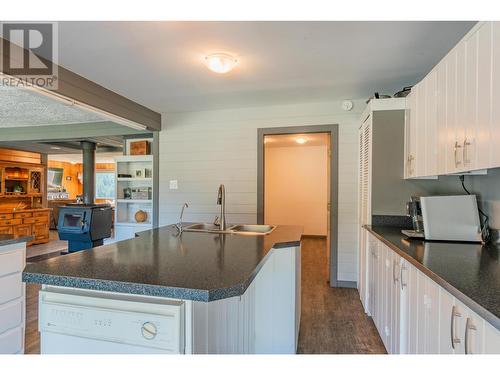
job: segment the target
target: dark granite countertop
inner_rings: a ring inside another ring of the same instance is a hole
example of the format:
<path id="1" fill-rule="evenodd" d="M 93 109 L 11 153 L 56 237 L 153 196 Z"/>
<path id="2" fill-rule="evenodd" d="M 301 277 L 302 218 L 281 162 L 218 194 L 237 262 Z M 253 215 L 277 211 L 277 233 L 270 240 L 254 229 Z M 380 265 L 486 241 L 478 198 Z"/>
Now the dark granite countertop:
<path id="1" fill-rule="evenodd" d="M 0 246 L 8 245 L 13 244 L 24 242 L 28 242 L 32 240 L 33 238 L 34 237 L 28 236 L 26 236 L 15 238 L 15 236 L 11 234 L 0 234 Z"/>
<path id="2" fill-rule="evenodd" d="M 210 301 L 242 295 L 262 266 L 271 249 L 299 245 L 302 234 L 302 227 L 290 226 L 278 226 L 274 231 L 267 235 L 222 234 L 185 232 L 179 237 L 175 228 L 166 227 L 140 232 L 139 237 L 27 265 L 23 273 L 23 282 L 127 293 L 158 296 L 201 301 Z"/>
<path id="3" fill-rule="evenodd" d="M 427 241 L 413 239 L 409 239 L 401 233 L 401 228 L 385 226 L 366 226 L 368 230 L 379 239 L 453 295 L 477 313 L 496 328 L 500 330 L 500 244 L 495 244 L 484 245 L 471 243 Z"/>

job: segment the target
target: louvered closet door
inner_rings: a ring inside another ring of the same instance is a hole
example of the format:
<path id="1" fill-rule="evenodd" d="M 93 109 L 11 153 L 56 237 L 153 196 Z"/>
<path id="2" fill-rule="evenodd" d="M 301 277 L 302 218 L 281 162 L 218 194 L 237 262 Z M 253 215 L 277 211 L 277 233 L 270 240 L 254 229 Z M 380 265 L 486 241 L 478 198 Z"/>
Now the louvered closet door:
<path id="1" fill-rule="evenodd" d="M 359 193 L 360 214 L 359 221 L 360 226 L 371 224 L 370 205 L 371 191 L 370 187 L 371 173 L 371 115 L 363 124 L 360 130 L 360 138 L 359 183 L 360 184 Z"/>
<path id="2" fill-rule="evenodd" d="M 370 141 L 371 137 L 371 117 L 369 117 L 359 129 L 359 195 L 358 199 L 359 205 L 358 211 L 359 230 L 358 228 L 359 238 L 359 253 L 358 286 L 360 297 L 366 312 L 369 312 L 369 297 L 370 293 L 367 283 L 369 279 L 369 266 L 368 258 L 371 252 L 367 248 L 368 239 L 366 230 L 362 228 L 363 225 L 371 223 L 369 202 L 370 194 L 370 164 L 369 166 L 371 151 Z"/>

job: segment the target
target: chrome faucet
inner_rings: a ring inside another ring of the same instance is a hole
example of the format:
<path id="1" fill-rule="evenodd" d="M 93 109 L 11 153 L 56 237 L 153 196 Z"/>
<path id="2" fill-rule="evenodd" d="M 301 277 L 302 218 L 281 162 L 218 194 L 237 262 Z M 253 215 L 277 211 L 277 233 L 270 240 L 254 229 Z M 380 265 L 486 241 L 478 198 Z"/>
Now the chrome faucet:
<path id="1" fill-rule="evenodd" d="M 182 224 L 183 220 L 183 216 L 185 208 L 189 208 L 188 203 L 184 203 L 182 206 L 180 215 L 179 222 L 178 223 L 173 225 L 178 231 L 179 234 L 181 234 L 183 230 Z"/>
<path id="2" fill-rule="evenodd" d="M 221 206 L 220 217 L 216 217 L 214 223 L 214 224 L 218 226 L 221 231 L 225 231 L 227 229 L 227 225 L 225 217 L 225 188 L 223 184 L 222 183 L 219 187 L 218 191 L 217 204 Z"/>

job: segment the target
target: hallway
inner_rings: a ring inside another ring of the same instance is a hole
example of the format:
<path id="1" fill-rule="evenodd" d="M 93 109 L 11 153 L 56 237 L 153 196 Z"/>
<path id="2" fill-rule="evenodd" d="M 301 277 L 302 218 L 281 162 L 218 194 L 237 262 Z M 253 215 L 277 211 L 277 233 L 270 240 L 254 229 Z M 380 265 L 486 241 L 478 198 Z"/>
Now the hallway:
<path id="1" fill-rule="evenodd" d="M 302 313 L 298 349 L 298 353 L 311 354 L 382 354 L 386 352 L 381 339 L 371 318 L 365 314 L 357 290 L 346 288 L 330 288 L 328 284 L 328 265 L 325 239 L 310 237 L 303 237 L 302 242 Z"/>

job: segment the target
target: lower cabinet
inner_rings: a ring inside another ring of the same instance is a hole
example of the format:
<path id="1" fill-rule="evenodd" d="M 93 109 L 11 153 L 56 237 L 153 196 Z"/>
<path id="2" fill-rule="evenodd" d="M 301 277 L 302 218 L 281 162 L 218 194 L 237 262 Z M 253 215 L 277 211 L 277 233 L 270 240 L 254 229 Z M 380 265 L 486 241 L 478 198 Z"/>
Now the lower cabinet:
<path id="1" fill-rule="evenodd" d="M 371 315 L 388 353 L 397 354 L 500 354 L 500 331 L 484 320 L 477 314 L 382 242 L 368 232 L 367 239 L 367 259 L 368 274 L 366 279 L 367 301 L 366 306 L 368 314 Z"/>

